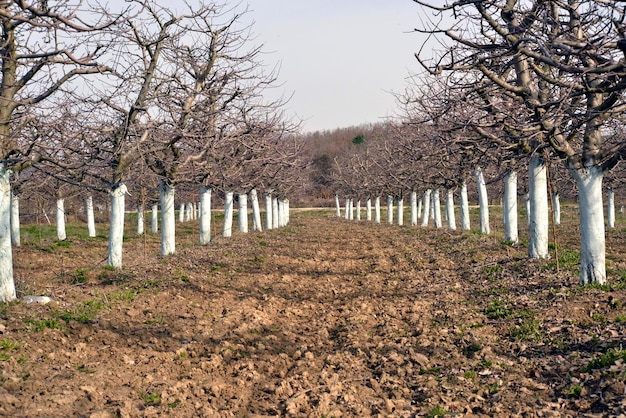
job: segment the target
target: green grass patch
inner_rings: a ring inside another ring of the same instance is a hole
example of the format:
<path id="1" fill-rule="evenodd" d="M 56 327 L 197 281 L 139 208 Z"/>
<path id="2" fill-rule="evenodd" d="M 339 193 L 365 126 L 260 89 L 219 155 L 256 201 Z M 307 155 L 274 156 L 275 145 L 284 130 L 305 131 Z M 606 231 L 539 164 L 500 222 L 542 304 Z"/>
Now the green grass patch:
<path id="1" fill-rule="evenodd" d="M 583 369 L 584 372 L 590 372 L 593 370 L 600 369 L 611 366 L 618 360 L 626 361 L 626 351 L 620 347 L 619 349 L 617 348 L 610 349 L 606 352 L 598 355 L 593 358 Z"/>
<path id="2" fill-rule="evenodd" d="M 499 319 L 510 318 L 512 315 L 512 310 L 506 306 L 505 301 L 499 300 L 494 300 L 490 301 L 489 305 L 482 312 L 490 319 Z"/>

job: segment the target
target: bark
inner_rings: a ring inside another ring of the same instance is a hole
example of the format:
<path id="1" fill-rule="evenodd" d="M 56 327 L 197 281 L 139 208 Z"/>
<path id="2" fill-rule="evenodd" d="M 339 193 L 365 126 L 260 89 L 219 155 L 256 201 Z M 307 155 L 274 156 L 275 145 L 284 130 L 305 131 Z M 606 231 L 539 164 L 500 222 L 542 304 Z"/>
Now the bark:
<path id="1" fill-rule="evenodd" d="M 111 206 L 110 225 L 108 247 L 108 258 L 107 265 L 120 269 L 122 265 L 124 225 L 125 207 L 125 196 L 127 189 L 124 183 L 120 183 L 110 191 L 111 201 Z"/>
<path id="2" fill-rule="evenodd" d="M 348 205 L 349 207 L 349 220 L 354 220 L 354 199 L 350 198 L 349 201 Z"/>
<path id="3" fill-rule="evenodd" d="M 151 215 L 151 232 L 155 235 L 158 231 L 158 206 L 159 205 L 155 204 L 152 206 Z"/>
<path id="4" fill-rule="evenodd" d="M 531 194 L 527 193 L 524 198 L 526 215 L 527 225 L 530 225 L 530 195 Z"/>
<path id="5" fill-rule="evenodd" d="M 358 200 L 356 202 L 356 216 L 355 216 L 357 221 L 360 221 L 361 219 L 361 202 L 362 201 Z"/>
<path id="6" fill-rule="evenodd" d="M 96 237 L 96 231 L 94 214 L 93 197 L 90 195 L 86 197 L 85 204 L 87 221 L 88 237 Z"/>
<path id="7" fill-rule="evenodd" d="M 436 228 L 442 228 L 441 206 L 440 199 L 440 193 L 438 189 L 436 189 L 432 192 L 431 196 L 433 204 L 434 222 Z"/>
<path id="8" fill-rule="evenodd" d="M 505 229 L 505 240 L 513 244 L 518 244 L 519 240 L 518 231 L 518 219 L 517 196 L 517 171 L 508 171 L 505 176 L 504 181 L 503 213 L 503 221 Z"/>
<path id="9" fill-rule="evenodd" d="M 417 215 L 418 219 L 421 219 L 423 210 L 423 204 L 422 199 L 417 198 Z"/>
<path id="10" fill-rule="evenodd" d="M 271 194 L 266 194 L 265 196 L 266 218 L 266 229 L 268 230 L 273 229 L 273 200 Z"/>
<path id="11" fill-rule="evenodd" d="M 336 211 L 336 215 L 337 217 L 341 217 L 341 211 L 339 197 L 338 195 L 335 195 L 335 201 Z"/>
<path id="12" fill-rule="evenodd" d="M 56 200 L 56 225 L 57 239 L 61 241 L 66 240 L 65 216 L 64 203 L 64 199 L 60 198 Z"/>
<path id="13" fill-rule="evenodd" d="M 226 192 L 224 202 L 224 221 L 223 225 L 222 236 L 227 238 L 232 236 L 233 211 L 233 192 Z"/>
<path id="14" fill-rule="evenodd" d="M 457 230 L 454 208 L 454 194 L 452 189 L 448 189 L 446 193 L 446 211 L 447 225 L 449 229 L 453 230 Z"/>
<path id="15" fill-rule="evenodd" d="M 11 210 L 10 214 L 11 234 L 11 240 L 13 246 L 18 247 L 21 245 L 20 228 L 20 221 L 19 214 L 20 216 L 19 205 L 19 196 L 11 194 Z"/>
<path id="16" fill-rule="evenodd" d="M 184 222 L 185 212 L 185 204 L 183 203 L 180 204 L 179 215 L 179 221 L 180 223 Z"/>
<path id="17" fill-rule="evenodd" d="M 139 235 L 140 236 L 144 234 L 144 213 L 143 206 L 139 205 L 137 209 L 137 235 Z"/>
<path id="18" fill-rule="evenodd" d="M 490 234 L 489 215 L 488 198 L 486 186 L 482 169 L 479 167 L 477 167 L 475 173 L 476 181 L 478 189 L 479 210 L 480 214 L 480 233 L 486 235 Z"/>
<path id="19" fill-rule="evenodd" d="M 528 254 L 529 258 L 540 259 L 549 258 L 548 240 L 549 236 L 549 212 L 547 192 L 547 181 L 545 161 L 538 157 L 532 156 L 529 165 L 529 245 Z"/>
<path id="20" fill-rule="evenodd" d="M 608 228 L 614 228 L 615 226 L 615 211 L 614 192 L 612 189 L 608 189 L 607 211 L 607 224 Z"/>
<path id="21" fill-rule="evenodd" d="M 16 299 L 16 294 L 13 273 L 11 236 L 10 221 L 11 200 L 10 171 L 0 167 L 0 302 L 9 302 Z"/>
<path id="22" fill-rule="evenodd" d="M 211 241 L 211 199 L 212 189 L 204 186 L 202 186 L 200 192 L 200 203 L 199 207 L 200 211 L 199 218 L 199 241 L 201 245 L 208 245 Z"/>
<path id="23" fill-rule="evenodd" d="M 161 221 L 161 248 L 160 252 L 161 256 L 166 256 L 175 253 L 175 205 L 174 201 L 175 195 L 175 188 L 163 181 L 161 181 L 160 186 Z"/>
<path id="24" fill-rule="evenodd" d="M 392 196 L 388 196 L 387 199 L 387 220 L 388 224 L 392 225 L 393 223 L 393 198 Z"/>
<path id="25" fill-rule="evenodd" d="M 279 213 L 278 198 L 274 197 L 273 199 L 272 197 L 272 224 L 274 229 L 279 228 L 280 219 L 279 218 Z"/>
<path id="26" fill-rule="evenodd" d="M 244 233 L 248 233 L 248 215 L 247 198 L 247 194 L 238 194 L 238 231 Z"/>
<path id="27" fill-rule="evenodd" d="M 467 189 L 467 185 L 464 181 L 461 186 L 460 195 L 460 201 L 461 223 L 461 227 L 462 231 L 469 231 L 471 227 L 470 223 L 469 208 L 468 196 Z"/>
<path id="28" fill-rule="evenodd" d="M 366 201 L 366 219 L 367 221 L 371 221 L 372 219 L 372 209 L 371 198 L 368 198 Z"/>
<path id="29" fill-rule="evenodd" d="M 561 223 L 561 212 L 560 201 L 560 197 L 558 193 L 554 193 L 552 200 L 553 206 L 553 211 L 554 221 L 555 225 L 560 225 Z"/>
<path id="30" fill-rule="evenodd" d="M 403 219 L 405 218 L 403 217 L 404 211 L 403 202 L 403 198 L 399 197 L 397 200 L 397 222 L 399 226 L 403 226 L 404 223 Z"/>
<path id="31" fill-rule="evenodd" d="M 380 198 L 378 195 L 375 199 L 375 218 L 374 222 L 378 224 L 382 223 L 381 222 L 381 211 Z"/>
<path id="32" fill-rule="evenodd" d="M 253 230 L 260 232 L 263 230 L 261 220 L 261 214 L 258 196 L 256 189 L 252 189 L 250 193 L 250 198 L 252 206 L 253 222 Z"/>
<path id="33" fill-rule="evenodd" d="M 427 189 L 424 193 L 423 198 L 423 214 L 421 224 L 422 228 L 428 226 L 429 221 L 430 217 L 431 199 L 432 190 L 431 189 Z"/>
<path id="34" fill-rule="evenodd" d="M 412 226 L 416 226 L 418 221 L 418 215 L 417 192 L 415 191 L 411 191 L 410 198 L 410 225 Z"/>
<path id="35" fill-rule="evenodd" d="M 345 202 L 344 215 L 344 219 L 349 220 L 350 218 L 350 199 L 346 198 Z"/>
<path id="36" fill-rule="evenodd" d="M 605 245 L 605 234 L 602 189 L 602 183 L 604 174 L 599 167 L 593 166 L 588 169 L 570 169 L 577 182 L 579 193 L 581 248 L 581 261 L 580 284 L 606 284 Z"/>

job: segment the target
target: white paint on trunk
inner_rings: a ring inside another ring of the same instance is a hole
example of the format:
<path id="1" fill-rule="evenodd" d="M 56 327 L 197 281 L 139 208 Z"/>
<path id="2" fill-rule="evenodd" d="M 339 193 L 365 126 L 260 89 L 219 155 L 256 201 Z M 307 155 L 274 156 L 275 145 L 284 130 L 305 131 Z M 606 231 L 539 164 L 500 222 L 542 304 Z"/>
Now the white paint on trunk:
<path id="1" fill-rule="evenodd" d="M 518 219 L 517 196 L 517 172 L 511 170 L 506 173 L 504 180 L 503 212 L 503 220 L 505 232 L 505 240 L 514 244 L 518 244 L 519 240 L 518 231 Z"/>
<path id="2" fill-rule="evenodd" d="M 580 224 L 581 242 L 581 261 L 580 284 L 606 284 L 605 235 L 602 190 L 603 172 L 596 165 L 587 169 L 579 170 L 570 169 L 576 181 L 579 191 Z"/>
<path id="3" fill-rule="evenodd" d="M 367 198 L 366 203 L 366 221 L 371 221 L 372 219 L 372 209 L 371 198 Z"/>
<path id="4" fill-rule="evenodd" d="M 448 189 L 446 193 L 446 211 L 447 225 L 449 229 L 453 230 L 457 230 L 454 208 L 454 194 L 452 189 Z"/>
<path id="5" fill-rule="evenodd" d="M 469 206 L 468 196 L 467 189 L 467 185 L 464 181 L 461 186 L 460 193 L 460 205 L 461 227 L 462 231 L 469 231 L 471 227 L 470 223 Z"/>
<path id="6" fill-rule="evenodd" d="M 283 200 L 279 199 L 277 200 L 278 214 L 278 227 L 281 228 L 285 226 L 284 223 L 284 213 Z"/>
<path id="7" fill-rule="evenodd" d="M 199 241 L 201 245 L 208 245 L 211 241 L 211 201 L 212 189 L 203 185 L 200 190 L 200 202 L 199 207 L 200 211 L 199 216 Z"/>
<path id="8" fill-rule="evenodd" d="M 435 227 L 438 228 L 442 228 L 441 204 L 440 199 L 440 194 L 439 189 L 435 189 L 432 193 L 431 195 L 433 203 L 434 221 Z"/>
<path id="9" fill-rule="evenodd" d="M 549 235 L 549 210 L 547 188 L 547 181 L 545 161 L 538 157 L 534 156 L 530 158 L 529 167 L 529 218 L 530 222 L 529 227 L 529 243 L 528 254 L 529 258 L 544 259 L 549 257 L 548 241 Z"/>
<path id="10" fill-rule="evenodd" d="M 238 226 L 239 232 L 248 233 L 248 215 L 247 198 L 247 194 L 241 192 L 238 196 Z"/>
<path id="11" fill-rule="evenodd" d="M 475 171 L 475 174 L 478 191 L 479 208 L 480 218 L 480 234 L 490 234 L 489 215 L 488 198 L 486 186 L 482 169 L 478 166 Z"/>
<path id="12" fill-rule="evenodd" d="M 125 196 L 127 189 L 124 183 L 120 183 L 110 191 L 110 197 L 111 207 L 110 224 L 108 246 L 108 258 L 107 265 L 120 269 L 122 265 L 124 225 L 125 207 Z"/>
<path id="13" fill-rule="evenodd" d="M 252 189 L 250 193 L 250 198 L 252 206 L 253 224 L 253 230 L 260 232 L 263 230 L 261 220 L 261 214 L 258 196 L 256 189 Z"/>
<path id="14" fill-rule="evenodd" d="M 387 201 L 387 220 L 388 224 L 392 225 L 393 223 L 393 197 L 389 195 L 388 194 Z"/>
<path id="15" fill-rule="evenodd" d="M 266 225 L 266 229 L 269 230 L 273 228 L 273 222 L 272 218 L 273 212 L 273 200 L 271 196 L 271 194 L 266 194 L 265 197 L 265 205 Z"/>
<path id="16" fill-rule="evenodd" d="M 377 196 L 375 198 L 375 218 L 374 222 L 378 224 L 382 223 L 381 222 L 381 211 L 380 198 L 381 197 Z"/>
<path id="17" fill-rule="evenodd" d="M 19 214 L 20 216 L 19 207 L 19 196 L 11 194 L 11 212 L 10 216 L 11 230 L 11 237 L 12 245 L 18 247 L 21 245 L 20 228 L 20 223 Z"/>
<path id="18" fill-rule="evenodd" d="M 560 201 L 560 197 L 558 193 L 554 193 L 553 196 L 552 200 L 553 206 L 553 211 L 554 221 L 555 225 L 560 225 L 561 223 L 561 212 Z"/>
<path id="19" fill-rule="evenodd" d="M 180 223 L 184 222 L 185 206 L 185 204 L 183 203 L 180 204 L 179 213 L 179 221 Z"/>
<path id="20" fill-rule="evenodd" d="M 344 219 L 349 220 L 350 216 L 350 201 L 347 197 L 345 201 L 344 214 Z"/>
<path id="21" fill-rule="evenodd" d="M 397 222 L 399 226 L 403 226 L 404 224 L 404 220 L 403 213 L 404 215 L 403 198 L 398 196 L 397 201 Z"/>
<path id="22" fill-rule="evenodd" d="M 144 206 L 140 205 L 137 208 L 137 235 L 141 236 L 142 235 L 144 234 L 144 212 L 143 207 Z"/>
<path id="23" fill-rule="evenodd" d="M 93 197 L 90 195 L 88 195 L 85 200 L 86 213 L 87 221 L 88 237 L 96 237 L 96 232 L 94 212 Z"/>
<path id="24" fill-rule="evenodd" d="M 354 220 L 354 200 L 355 199 L 351 198 L 349 200 L 349 220 Z"/>
<path id="25" fill-rule="evenodd" d="M 615 226 L 615 204 L 614 193 L 613 189 L 608 189 L 607 213 L 607 222 L 608 228 L 614 228 Z"/>
<path id="26" fill-rule="evenodd" d="M 423 198 L 423 214 L 421 224 L 422 227 L 427 227 L 430 219 L 431 197 L 432 191 L 431 189 L 427 189 L 424 193 Z"/>
<path id="27" fill-rule="evenodd" d="M 224 200 L 224 221 L 223 225 L 222 236 L 227 238 L 232 236 L 233 212 L 234 212 L 233 207 L 233 196 L 234 196 L 233 192 L 226 192 Z"/>
<path id="28" fill-rule="evenodd" d="M 339 196 L 337 195 L 335 195 L 335 201 L 336 211 L 336 215 L 337 217 L 341 217 L 341 210 Z"/>
<path id="29" fill-rule="evenodd" d="M 272 224 L 274 229 L 279 228 L 280 224 L 278 199 L 279 198 L 276 197 L 272 198 Z"/>
<path id="30" fill-rule="evenodd" d="M 161 180 L 160 185 L 161 224 L 161 248 L 160 253 L 163 257 L 175 253 L 175 222 L 176 218 L 175 211 L 175 188 Z"/>
<path id="31" fill-rule="evenodd" d="M 197 220 L 198 218 L 198 211 L 197 204 L 198 203 L 194 202 L 192 204 L 192 218 L 193 220 Z"/>
<path id="32" fill-rule="evenodd" d="M 151 216 L 151 232 L 155 235 L 158 231 L 158 204 L 154 204 L 152 205 Z"/>
<path id="33" fill-rule="evenodd" d="M 418 213 L 417 192 L 415 191 L 411 191 L 410 196 L 410 225 L 412 226 L 416 226 L 418 221 Z"/>
<path id="34" fill-rule="evenodd" d="M 284 203 L 285 209 L 285 226 L 289 224 L 290 220 L 290 203 L 289 199 L 285 199 Z"/>
<path id="35" fill-rule="evenodd" d="M 66 239 L 65 215 L 64 204 L 64 199 L 58 198 L 56 201 L 56 225 L 57 239 L 62 241 Z"/>
<path id="36" fill-rule="evenodd" d="M 16 299 L 16 294 L 13 273 L 12 256 L 11 235 L 10 222 L 11 200 L 10 171 L 1 167 L 0 170 L 0 302 L 9 302 Z"/>
<path id="37" fill-rule="evenodd" d="M 359 221 L 361 220 L 361 202 L 362 201 L 358 200 L 356 202 L 356 220 Z"/>
<path id="38" fill-rule="evenodd" d="M 422 199 L 417 199 L 417 213 L 418 219 L 422 219 L 423 205 Z"/>
<path id="39" fill-rule="evenodd" d="M 530 225 L 530 194 L 528 193 L 526 193 L 524 197 L 525 205 L 525 209 L 526 215 L 527 225 Z"/>

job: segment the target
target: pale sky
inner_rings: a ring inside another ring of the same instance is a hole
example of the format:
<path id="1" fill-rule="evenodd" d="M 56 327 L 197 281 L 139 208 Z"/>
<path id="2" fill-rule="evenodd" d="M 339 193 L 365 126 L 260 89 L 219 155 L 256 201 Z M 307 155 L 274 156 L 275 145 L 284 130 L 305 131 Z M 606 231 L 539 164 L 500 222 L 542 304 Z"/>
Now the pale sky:
<path id="1" fill-rule="evenodd" d="M 257 42 L 264 44 L 265 62 L 268 66 L 279 65 L 280 92 L 287 96 L 294 94 L 286 109 L 288 113 L 303 119 L 303 131 L 330 129 L 380 121 L 398 112 L 392 92 L 402 92 L 407 84 L 406 78 L 420 69 L 413 55 L 419 48 L 422 38 L 411 30 L 419 25 L 418 6 L 410 0 L 243 0 L 249 7 Z"/>

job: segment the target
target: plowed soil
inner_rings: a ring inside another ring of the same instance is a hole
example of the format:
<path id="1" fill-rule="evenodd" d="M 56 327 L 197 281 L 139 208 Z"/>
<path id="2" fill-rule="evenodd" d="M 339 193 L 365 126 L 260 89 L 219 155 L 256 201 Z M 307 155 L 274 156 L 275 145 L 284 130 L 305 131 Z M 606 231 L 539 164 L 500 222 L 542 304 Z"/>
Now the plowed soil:
<path id="1" fill-rule="evenodd" d="M 13 253 L 19 300 L 0 307 L 0 415 L 15 417 L 257 417 L 280 416 L 306 417 L 539 416 L 618 416 L 626 413 L 626 307 L 626 232 L 619 229 L 606 233 L 610 287 L 580 287 L 578 283 L 576 214 L 566 209 L 564 217 L 569 222 L 557 229 L 559 255 L 550 260 L 528 261 L 524 243 L 516 247 L 503 243 L 498 229 L 490 236 L 435 229 L 381 225 L 335 218 L 330 211 L 295 212 L 286 228 L 217 238 L 207 248 L 195 244 L 197 224 L 179 224 L 176 256 L 158 257 L 158 236 L 134 237 L 129 225 L 122 271 L 105 268 L 106 239 L 69 236 L 68 242 L 56 242 L 40 232 L 23 232 L 23 245 Z M 55 301 L 46 305 L 24 303 L 25 295 L 48 295 Z"/>

